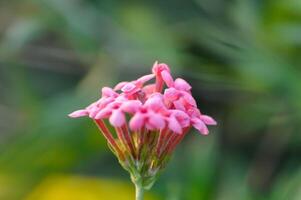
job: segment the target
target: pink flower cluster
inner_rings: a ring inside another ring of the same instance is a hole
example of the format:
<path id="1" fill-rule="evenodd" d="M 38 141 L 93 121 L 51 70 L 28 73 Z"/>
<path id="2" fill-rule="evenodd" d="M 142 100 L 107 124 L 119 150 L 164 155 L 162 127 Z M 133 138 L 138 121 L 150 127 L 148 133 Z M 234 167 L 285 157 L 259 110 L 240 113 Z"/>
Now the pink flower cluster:
<path id="1" fill-rule="evenodd" d="M 102 97 L 97 101 L 93 103 L 84 109 L 73 112 L 68 116 L 75 117 L 87 116 L 99 122 L 104 119 L 109 119 L 110 124 L 116 128 L 124 129 L 127 124 L 127 117 L 129 117 L 129 126 L 131 131 L 140 131 L 144 129 L 151 131 L 168 129 L 174 134 L 184 134 L 192 126 L 204 135 L 208 135 L 208 129 L 206 125 L 216 125 L 216 121 L 209 116 L 202 114 L 198 108 L 196 102 L 191 93 L 191 86 L 184 80 L 180 78 L 173 79 L 170 72 L 168 65 L 156 62 L 153 66 L 152 70 L 152 74 L 146 75 L 136 80 L 129 82 L 122 82 L 116 85 L 113 89 L 108 87 L 102 88 Z M 148 82 L 155 78 L 155 83 L 148 83 Z M 163 87 L 165 83 L 166 88 Z"/>
<path id="2" fill-rule="evenodd" d="M 132 180 L 136 185 L 141 185 L 144 189 L 149 189 L 155 181 L 159 171 L 163 169 L 175 148 L 181 141 L 192 126 L 204 135 L 208 134 L 208 130 L 207 125 L 217 125 L 214 119 L 201 113 L 197 107 L 196 101 L 191 94 L 191 87 L 185 80 L 178 78 L 174 80 L 171 75 L 169 67 L 165 64 L 156 62 L 153 66 L 152 73 L 130 82 L 122 82 L 118 84 L 113 88 L 106 87 L 102 88 L 102 93 L 101 98 L 84 109 L 73 112 L 68 116 L 76 118 L 77 117 L 88 116 L 94 120 L 121 164 L 126 170 L 130 172 Z M 156 80 L 150 83 L 152 79 Z M 108 127 L 109 123 L 111 127 Z"/>

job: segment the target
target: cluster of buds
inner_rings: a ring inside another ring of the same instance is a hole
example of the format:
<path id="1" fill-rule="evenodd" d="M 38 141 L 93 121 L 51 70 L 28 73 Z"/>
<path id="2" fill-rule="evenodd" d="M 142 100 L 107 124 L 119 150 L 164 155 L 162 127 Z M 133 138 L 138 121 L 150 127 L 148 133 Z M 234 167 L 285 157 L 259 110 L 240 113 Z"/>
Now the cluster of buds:
<path id="1" fill-rule="evenodd" d="M 216 121 L 212 118 L 201 113 L 197 106 L 196 102 L 191 93 L 191 86 L 184 80 L 180 78 L 174 79 L 171 75 L 168 65 L 156 62 L 153 66 L 152 73 L 130 82 L 122 82 L 118 84 L 113 88 L 106 87 L 102 88 L 101 98 L 84 109 L 73 112 L 69 116 L 74 118 L 78 117 L 87 116 L 94 120 L 100 130 L 106 139 L 111 150 L 117 157 L 120 163 L 131 175 L 132 181 L 144 189 L 149 189 L 153 184 L 157 177 L 159 172 L 165 167 L 172 153 L 187 133 L 191 127 L 196 128 L 202 135 L 208 135 L 208 129 L 206 125 L 216 125 Z"/>

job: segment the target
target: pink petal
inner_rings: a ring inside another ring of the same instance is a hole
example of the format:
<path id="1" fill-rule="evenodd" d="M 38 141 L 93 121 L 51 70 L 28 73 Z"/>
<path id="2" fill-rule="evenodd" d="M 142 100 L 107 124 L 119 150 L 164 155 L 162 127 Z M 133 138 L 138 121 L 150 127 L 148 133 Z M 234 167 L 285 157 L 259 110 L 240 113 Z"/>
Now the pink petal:
<path id="1" fill-rule="evenodd" d="M 201 114 L 198 108 L 194 107 L 190 107 L 187 111 L 186 113 L 191 117 L 194 118 L 198 118 Z"/>
<path id="2" fill-rule="evenodd" d="M 114 90 L 108 87 L 103 87 L 102 90 L 102 96 L 105 97 L 117 97 L 118 95 Z"/>
<path id="3" fill-rule="evenodd" d="M 197 105 L 195 99 L 191 96 L 192 95 L 186 92 L 181 93 L 184 94 L 183 97 L 186 102 L 191 105 L 195 107 L 197 107 Z"/>
<path id="4" fill-rule="evenodd" d="M 114 97 L 104 97 L 100 99 L 97 103 L 98 104 L 96 104 L 99 109 L 101 109 L 105 107 L 109 104 L 113 102 L 115 99 Z"/>
<path id="5" fill-rule="evenodd" d="M 179 134 L 182 133 L 182 128 L 178 122 L 175 117 L 169 117 L 168 120 L 168 125 L 169 129 L 170 129 L 174 132 Z"/>
<path id="6" fill-rule="evenodd" d="M 117 84 L 114 88 L 115 92 L 117 90 L 121 90 L 122 86 L 123 87 L 128 83 L 130 82 L 121 82 Z"/>
<path id="7" fill-rule="evenodd" d="M 179 78 L 177 78 L 174 83 L 174 87 L 179 90 L 188 91 L 190 91 L 192 87 L 183 79 Z"/>
<path id="8" fill-rule="evenodd" d="M 95 118 L 95 117 L 99 111 L 100 109 L 98 107 L 94 107 L 90 109 L 89 112 L 89 117 L 91 118 Z"/>
<path id="9" fill-rule="evenodd" d="M 164 109 L 165 107 L 163 101 L 163 99 L 160 93 L 155 93 L 155 94 L 148 98 L 148 99 L 145 103 L 144 105 L 148 108 L 150 108 L 152 110 L 157 111 L 161 109 Z"/>
<path id="10" fill-rule="evenodd" d="M 185 107 L 182 102 L 181 100 L 176 100 L 178 101 L 173 101 L 173 105 L 174 105 L 176 109 L 180 110 L 185 111 Z"/>
<path id="11" fill-rule="evenodd" d="M 174 110 L 172 113 L 172 114 L 177 120 L 180 124 L 182 128 L 187 127 L 190 125 L 190 118 L 185 112 L 178 110 Z"/>
<path id="12" fill-rule="evenodd" d="M 173 79 L 170 73 L 171 72 L 169 72 L 166 70 L 162 71 L 161 74 L 162 78 L 168 87 L 173 87 L 174 83 Z"/>
<path id="13" fill-rule="evenodd" d="M 120 89 L 124 92 L 128 92 L 131 91 L 136 88 L 136 85 L 134 83 L 130 82 L 126 84 Z"/>
<path id="14" fill-rule="evenodd" d="M 150 80 L 154 78 L 156 76 L 154 74 L 151 74 L 143 76 L 138 79 L 137 80 L 138 83 L 143 85 L 145 83 Z"/>
<path id="15" fill-rule="evenodd" d="M 121 110 L 128 113 L 133 113 L 137 112 L 142 105 L 142 103 L 138 100 L 129 100 L 125 102 L 121 105 Z"/>
<path id="16" fill-rule="evenodd" d="M 192 119 L 192 124 L 194 127 L 195 128 L 202 134 L 204 135 L 208 135 L 209 131 L 207 127 L 204 122 L 199 119 L 195 118 Z"/>
<path id="17" fill-rule="evenodd" d="M 148 84 L 150 85 L 146 85 L 145 87 L 142 88 L 144 89 L 142 89 L 145 94 L 148 95 L 149 95 L 155 92 L 156 85 L 154 84 Z"/>
<path id="18" fill-rule="evenodd" d="M 172 101 L 171 102 L 176 100 L 178 99 L 180 95 L 179 91 L 174 88 L 167 88 L 169 89 L 165 89 L 164 94 L 164 99 L 168 101 Z"/>
<path id="19" fill-rule="evenodd" d="M 217 125 L 217 122 L 211 117 L 206 115 L 202 115 L 199 117 L 205 124 L 210 125 Z"/>
<path id="20" fill-rule="evenodd" d="M 112 113 L 112 109 L 106 108 L 101 110 L 95 115 L 94 119 L 99 119 L 108 118 Z"/>
<path id="21" fill-rule="evenodd" d="M 139 113 L 138 113 L 134 115 L 131 119 L 129 123 L 130 129 L 134 131 L 140 130 L 143 126 L 145 122 L 145 120 L 144 116 Z"/>
<path id="22" fill-rule="evenodd" d="M 119 110 L 114 110 L 112 113 L 111 117 L 109 119 L 110 123 L 114 126 L 116 127 L 120 127 L 125 124 L 125 117 L 124 113 Z"/>
<path id="23" fill-rule="evenodd" d="M 86 110 L 78 110 L 74 112 L 70 113 L 72 114 L 67 115 L 72 118 L 76 118 L 84 116 L 86 116 L 90 113 Z"/>
<path id="24" fill-rule="evenodd" d="M 163 129 L 165 126 L 165 122 L 162 116 L 161 116 L 157 114 L 153 114 L 149 116 L 148 123 L 152 125 L 151 126 L 157 129 Z"/>
<path id="25" fill-rule="evenodd" d="M 152 70 L 153 74 L 155 74 L 157 76 L 161 76 L 161 72 L 165 70 L 168 70 L 166 71 L 170 72 L 170 70 L 167 64 L 163 63 L 159 63 L 156 61 L 153 66 Z"/>
<path id="26" fill-rule="evenodd" d="M 90 105 L 86 107 L 86 110 L 89 111 L 93 108 L 96 107 L 103 98 L 100 99 L 96 102 L 91 103 Z"/>
<path id="27" fill-rule="evenodd" d="M 118 96 L 115 100 L 115 102 L 116 102 L 120 104 L 124 102 L 129 101 L 127 100 L 129 99 L 124 96 L 120 96 L 122 95 Z"/>

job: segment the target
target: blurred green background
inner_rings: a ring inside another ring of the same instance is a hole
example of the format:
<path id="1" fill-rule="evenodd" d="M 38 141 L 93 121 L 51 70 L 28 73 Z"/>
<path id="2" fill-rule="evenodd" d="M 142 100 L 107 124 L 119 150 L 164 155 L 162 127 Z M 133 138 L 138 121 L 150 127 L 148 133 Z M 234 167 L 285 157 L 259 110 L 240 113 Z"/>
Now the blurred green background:
<path id="1" fill-rule="evenodd" d="M 174 75 L 184 77 L 193 85 L 193 93 L 201 110 L 217 119 L 218 127 L 210 128 L 211 134 L 205 137 L 193 132 L 181 143 L 169 165 L 148 195 L 148 199 L 170 200 L 301 200 L 301 194 L 301 113 L 301 0 L 186 0 L 120 1 L 104 0 L 1 0 L 0 5 L 0 200 L 60 200 L 133 199 L 133 189 L 127 173 L 121 168 L 93 123 L 88 119 L 68 119 L 67 114 L 99 98 L 101 86 L 111 86 L 122 80 L 131 80 L 149 72 L 154 60 L 170 64 Z"/>

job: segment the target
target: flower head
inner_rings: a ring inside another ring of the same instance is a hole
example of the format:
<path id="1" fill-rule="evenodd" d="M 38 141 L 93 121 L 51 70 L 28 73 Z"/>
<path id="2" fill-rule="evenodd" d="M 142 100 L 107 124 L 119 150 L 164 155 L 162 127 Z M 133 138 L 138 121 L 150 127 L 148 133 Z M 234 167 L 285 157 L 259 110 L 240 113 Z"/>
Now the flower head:
<path id="1" fill-rule="evenodd" d="M 73 112 L 69 116 L 74 118 L 78 117 L 87 116 L 94 120 L 107 140 L 109 145 L 119 160 L 122 166 L 131 173 L 132 180 L 135 182 L 140 182 L 144 188 L 150 188 L 154 182 L 159 171 L 164 168 L 168 159 L 176 147 L 181 141 L 192 126 L 205 136 L 209 133 L 207 125 L 216 125 L 216 121 L 209 116 L 201 113 L 191 92 L 192 87 L 183 79 L 179 78 L 173 79 L 167 64 L 157 62 L 153 65 L 152 74 L 146 75 L 136 80 L 117 84 L 114 88 L 106 87 L 102 88 L 100 99 L 83 109 Z M 146 83 L 154 79 L 154 83 Z M 114 127 L 110 130 L 108 126 Z"/>

